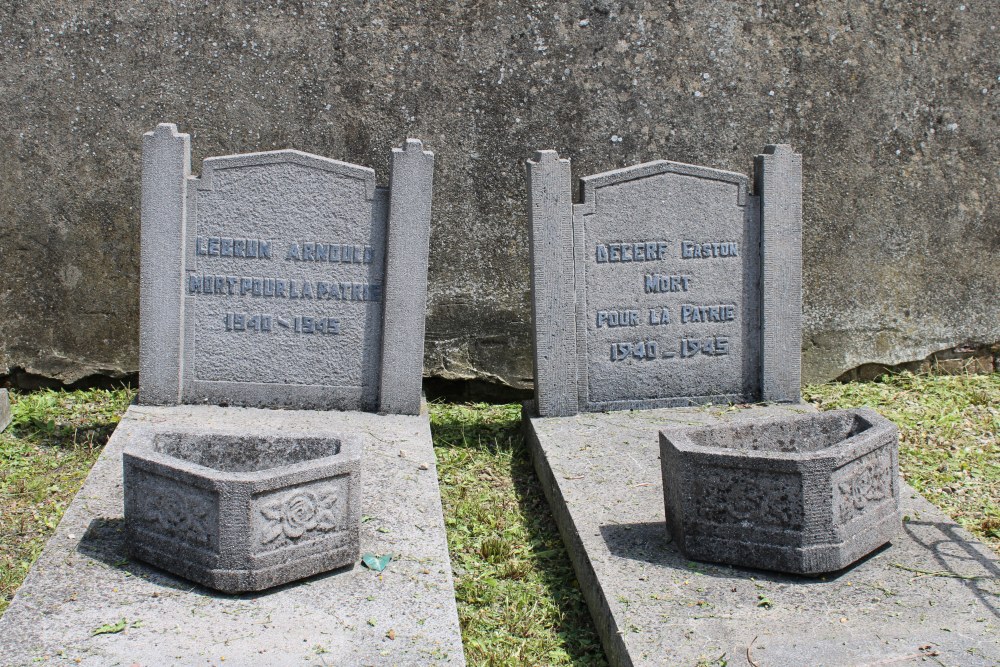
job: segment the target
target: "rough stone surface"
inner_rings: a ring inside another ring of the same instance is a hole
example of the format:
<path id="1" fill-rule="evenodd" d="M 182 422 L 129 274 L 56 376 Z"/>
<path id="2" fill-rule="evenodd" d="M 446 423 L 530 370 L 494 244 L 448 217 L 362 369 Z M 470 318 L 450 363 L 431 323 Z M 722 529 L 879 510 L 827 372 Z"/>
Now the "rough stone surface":
<path id="1" fill-rule="evenodd" d="M 423 151 L 420 140 L 408 139 L 402 148 L 392 150 L 389 214 L 390 223 L 386 245 L 386 275 L 384 287 L 382 356 L 379 391 L 379 410 L 384 413 L 419 414 L 421 401 L 428 263 L 434 161 L 432 152 Z"/>
<path id="2" fill-rule="evenodd" d="M 905 524 L 891 544 L 850 568 L 819 578 L 806 578 L 735 567 L 694 563 L 681 554 L 666 532 L 656 433 L 667 423 L 690 425 L 717 423 L 721 420 L 775 418 L 808 411 L 800 406 L 739 409 L 710 407 L 585 414 L 560 418 L 524 419 L 535 465 L 611 664 L 643 666 L 713 664 L 754 664 L 779 667 L 846 667 L 926 661 L 966 667 L 990 667 L 1000 663 L 1000 559 L 903 483 L 900 487 Z"/>
<path id="3" fill-rule="evenodd" d="M 799 401 L 801 321 L 801 158 L 787 146 L 769 146 L 757 160 L 757 194 L 750 195 L 750 179 L 740 174 L 662 160 L 581 178 L 580 204 L 572 204 L 567 163 L 551 151 L 540 151 L 528 165 L 532 273 L 533 317 L 535 332 L 536 403 L 540 416 L 560 416 L 578 412 L 664 407 L 714 402 Z"/>
<path id="4" fill-rule="evenodd" d="M 2 431 L 12 422 L 12 416 L 8 393 L 6 389 L 0 389 L 0 431 Z"/>
<path id="5" fill-rule="evenodd" d="M 359 558 L 361 440 L 357 435 L 313 430 L 296 432 L 296 422 L 279 410 L 258 416 L 251 422 L 242 420 L 243 413 L 221 419 L 212 427 L 176 427 L 170 423 L 151 423 L 128 419 L 115 433 L 126 441 L 123 456 L 124 512 L 128 553 L 133 557 L 226 593 L 258 591 L 352 564 Z"/>
<path id="6" fill-rule="evenodd" d="M 280 411 L 199 406 L 158 407 L 132 406 L 0 622 L 0 663 L 14 667 L 36 665 L 48 656 L 54 662 L 99 667 L 116 664 L 239 665 L 464 665 L 429 426 L 425 417 L 353 413 Z M 362 471 L 364 514 L 360 537 L 361 551 L 394 556 L 381 575 L 358 565 L 251 596 L 220 595 L 147 565 L 127 560 L 122 503 L 122 449 L 129 424 L 169 424 L 174 427 L 197 428 L 286 419 L 292 429 L 361 432 L 365 440 Z M 94 628 L 127 618 L 126 629 L 121 633 L 92 636 Z"/>
<path id="7" fill-rule="evenodd" d="M 376 187 L 374 170 L 292 150 L 207 158 L 199 178 L 190 176 L 190 140 L 170 123 L 144 135 L 140 371 L 140 401 L 147 404 L 204 403 L 251 406 L 359 410 L 415 414 L 419 412 L 424 313 L 433 157 L 418 140 L 409 140 L 395 163 L 389 190 Z"/>
<path id="8" fill-rule="evenodd" d="M 777 415 L 760 422 L 742 421 L 701 427 L 675 426 L 660 431 L 660 455 L 667 524 L 675 545 L 690 559 L 802 574 L 818 574 L 840 570 L 890 541 L 899 531 L 898 431 L 894 424 L 868 408 L 801 415 Z"/>
<path id="9" fill-rule="evenodd" d="M 710 0 L 664 3 L 599 0 L 576 2 L 437 3 L 414 8 L 402 3 L 202 3 L 36 0 L 6 3 L 0 11 L 0 79 L 4 84 L 0 142 L 9 157 L 0 166 L 0 375 L 15 367 L 71 381 L 96 372 L 121 373 L 138 368 L 140 154 L 135 138 L 166 118 L 192 133 L 195 165 L 207 156 L 293 148 L 374 167 L 380 183 L 388 183 L 390 147 L 406 136 L 421 136 L 437 155 L 424 372 L 452 378 L 477 377 L 524 387 L 532 380 L 527 220 L 523 163 L 539 147 L 553 147 L 583 175 L 662 158 L 746 174 L 759 147 L 782 141 L 802 150 L 804 179 L 804 379 L 830 378 L 867 362 L 898 363 L 957 345 L 1000 342 L 1000 235 L 996 47 L 1000 8 L 997 2 L 755 3 Z"/>

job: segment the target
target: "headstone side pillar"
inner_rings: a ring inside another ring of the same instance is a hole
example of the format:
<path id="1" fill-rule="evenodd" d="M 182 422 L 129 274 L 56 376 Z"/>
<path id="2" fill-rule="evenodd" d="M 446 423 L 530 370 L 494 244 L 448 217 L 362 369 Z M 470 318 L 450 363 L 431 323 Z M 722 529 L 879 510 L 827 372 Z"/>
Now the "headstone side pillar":
<path id="1" fill-rule="evenodd" d="M 8 392 L 6 389 L 0 389 L 0 433 L 12 422 L 12 415 L 9 401 Z"/>
<path id="2" fill-rule="evenodd" d="M 434 159 L 433 152 L 424 151 L 421 141 L 407 138 L 403 148 L 393 148 L 390 182 L 390 196 L 385 265 L 386 271 L 383 293 L 383 327 L 379 403 L 379 412 L 387 414 L 419 414 L 421 399 L 429 243 Z"/>
<path id="3" fill-rule="evenodd" d="M 767 402 L 800 402 L 801 394 L 802 207 L 802 155 L 794 153 L 789 145 L 769 145 L 755 160 L 755 190 L 761 200 L 761 400 Z"/>
<path id="4" fill-rule="evenodd" d="M 579 411 L 577 365 L 576 299 L 572 192 L 570 160 L 559 158 L 556 150 L 537 151 L 534 160 L 527 160 L 527 179 L 528 183 L 531 287 L 534 345 L 535 402 L 538 415 L 543 417 L 573 415 Z"/>
<path id="5" fill-rule="evenodd" d="M 187 183 L 190 176 L 190 136 L 177 132 L 176 124 L 158 124 L 154 131 L 145 133 L 143 138 L 141 215 L 140 296 L 139 401 L 145 404 L 168 405 L 180 403 L 183 341 L 183 254 L 185 235 Z"/>

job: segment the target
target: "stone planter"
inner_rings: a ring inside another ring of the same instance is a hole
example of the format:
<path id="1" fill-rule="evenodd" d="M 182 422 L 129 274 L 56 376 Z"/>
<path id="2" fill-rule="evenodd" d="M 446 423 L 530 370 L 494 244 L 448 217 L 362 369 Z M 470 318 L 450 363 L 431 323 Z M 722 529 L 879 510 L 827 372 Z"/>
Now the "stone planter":
<path id="1" fill-rule="evenodd" d="M 240 434 L 147 427 L 139 428 L 123 453 L 125 513 L 128 550 L 131 556 L 212 588 L 229 593 L 258 591 L 356 562 L 359 551 L 360 438 L 354 437 L 292 437 L 278 433 Z"/>
<path id="2" fill-rule="evenodd" d="M 803 574 L 816 574 L 842 569 L 889 541 L 899 528 L 898 431 L 893 424 L 870 409 L 862 409 L 798 415 L 766 421 L 732 422 L 714 426 L 665 428 L 659 433 L 667 527 L 681 551 L 691 559 Z"/>

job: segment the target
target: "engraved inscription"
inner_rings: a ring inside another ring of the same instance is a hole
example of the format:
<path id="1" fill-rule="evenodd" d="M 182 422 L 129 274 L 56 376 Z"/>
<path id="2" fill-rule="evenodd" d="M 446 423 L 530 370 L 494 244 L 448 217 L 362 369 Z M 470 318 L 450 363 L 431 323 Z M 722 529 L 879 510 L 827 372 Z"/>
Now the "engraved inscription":
<path id="1" fill-rule="evenodd" d="M 684 275 L 646 274 L 644 280 L 645 293 L 660 293 L 688 291 L 691 283 L 691 275 Z"/>
<path id="2" fill-rule="evenodd" d="M 669 245 L 667 241 L 640 241 L 642 242 L 597 244 L 595 253 L 596 261 L 599 263 L 636 262 L 662 260 L 667 258 Z"/>
<path id="3" fill-rule="evenodd" d="M 711 356 L 723 356 L 729 354 L 729 341 L 728 337 L 722 336 L 714 336 L 703 339 L 689 338 L 686 337 L 681 339 L 680 357 L 687 358 L 700 354 Z"/>
<path id="4" fill-rule="evenodd" d="M 261 277 L 256 277 L 189 274 L 187 284 L 188 294 L 198 294 L 224 296 L 240 296 L 349 301 L 380 301 L 382 297 L 382 285 L 357 282 L 319 280 L 315 281 Z"/>
<path id="5" fill-rule="evenodd" d="M 272 242 L 264 239 L 252 239 L 225 237 L 199 237 L 195 238 L 195 253 L 200 256 L 270 259 Z"/>
<path id="6" fill-rule="evenodd" d="M 736 318 L 736 306 L 725 304 L 709 306 L 699 306 L 691 304 L 681 304 L 681 323 L 698 322 L 723 322 L 734 321 Z"/>
<path id="7" fill-rule="evenodd" d="M 701 355 L 712 357 L 724 356 L 730 354 L 730 347 L 729 338 L 725 336 L 712 336 L 704 338 L 681 337 L 676 351 L 661 348 L 657 340 L 643 340 L 635 342 L 612 342 L 610 360 L 614 362 L 626 361 L 630 359 L 649 360 L 658 358 L 669 359 L 677 357 L 681 359 L 687 359 Z"/>
<path id="8" fill-rule="evenodd" d="M 337 243 L 309 242 L 296 242 L 289 246 L 286 256 L 286 260 L 293 260 L 307 262 L 317 262 L 370 264 L 374 257 L 374 248 L 370 245 L 360 245 Z"/>
<path id="9" fill-rule="evenodd" d="M 681 242 L 681 259 L 700 259 L 734 257 L 738 257 L 738 243 L 734 241 L 720 242 L 706 242 L 702 243 L 685 240 Z"/>
<path id="10" fill-rule="evenodd" d="M 615 362 L 630 359 L 635 359 L 644 361 L 656 359 L 658 347 L 656 341 L 639 341 L 635 342 L 624 342 L 612 343 L 611 348 L 611 361 Z"/>
<path id="11" fill-rule="evenodd" d="M 638 326 L 639 322 L 639 310 L 622 310 L 602 311 L 597 312 L 597 327 L 611 327 Z"/>
<path id="12" fill-rule="evenodd" d="M 263 333 L 284 329 L 297 333 L 339 335 L 341 331 L 340 319 L 331 317 L 296 316 L 289 318 L 267 314 L 258 314 L 236 313 L 231 312 L 225 314 L 225 330 L 240 332 L 245 331 Z"/>

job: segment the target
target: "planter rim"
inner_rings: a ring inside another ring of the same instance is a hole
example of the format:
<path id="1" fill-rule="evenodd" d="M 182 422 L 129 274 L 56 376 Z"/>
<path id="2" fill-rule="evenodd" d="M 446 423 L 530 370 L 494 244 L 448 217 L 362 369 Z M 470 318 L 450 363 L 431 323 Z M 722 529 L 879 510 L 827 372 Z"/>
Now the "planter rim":
<path id="1" fill-rule="evenodd" d="M 669 447 L 683 454 L 703 455 L 738 460 L 766 460 L 807 461 L 841 458 L 847 452 L 872 444 L 872 440 L 891 432 L 896 428 L 891 421 L 869 408 L 854 408 L 799 415 L 793 415 L 776 419 L 772 417 L 709 425 L 668 426 L 660 430 L 660 447 Z M 810 452 L 786 452 L 771 450 L 757 450 L 696 444 L 689 435 L 696 432 L 731 430 L 745 425 L 758 424 L 772 424 L 778 421 L 789 423 L 813 421 L 828 416 L 840 416 L 845 414 L 860 417 L 869 424 L 869 428 L 819 450 Z"/>
<path id="2" fill-rule="evenodd" d="M 251 471 L 225 471 L 157 451 L 153 448 L 156 435 L 168 434 L 197 435 L 201 437 L 221 436 L 238 438 L 247 435 L 229 431 L 197 430 L 166 428 L 143 429 L 133 437 L 123 451 L 123 456 L 165 466 L 169 469 L 204 479 L 225 482 L 257 483 L 313 470 L 321 472 L 335 466 L 346 466 L 361 459 L 362 438 L 359 434 L 331 433 L 321 436 L 305 433 L 260 433 L 252 434 L 282 440 L 293 440 L 300 438 L 337 439 L 341 445 L 339 453 Z"/>

